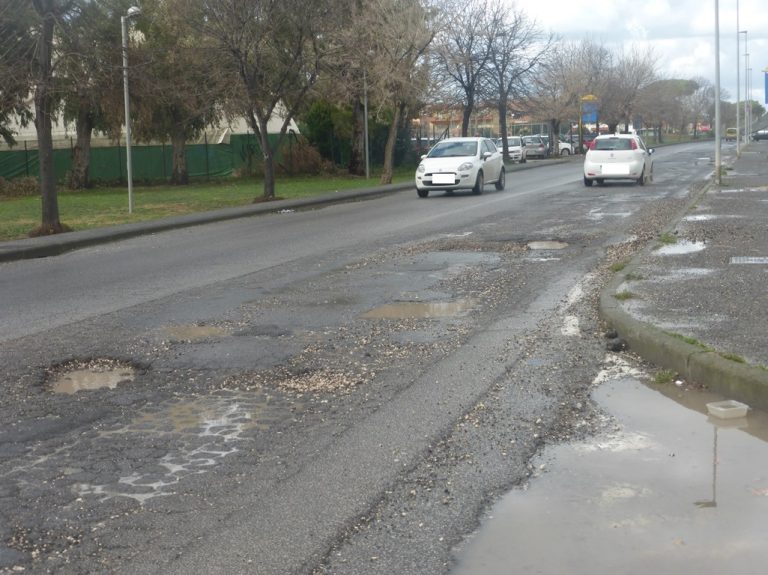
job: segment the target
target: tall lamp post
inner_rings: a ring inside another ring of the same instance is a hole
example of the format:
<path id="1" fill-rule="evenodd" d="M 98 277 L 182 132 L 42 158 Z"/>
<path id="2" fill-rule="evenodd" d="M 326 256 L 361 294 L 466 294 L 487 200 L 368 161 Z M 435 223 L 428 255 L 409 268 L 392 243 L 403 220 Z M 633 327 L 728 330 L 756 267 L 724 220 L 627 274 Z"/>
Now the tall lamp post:
<path id="1" fill-rule="evenodd" d="M 363 70 L 363 77 L 364 99 L 364 114 L 365 118 L 364 127 L 364 142 L 365 164 L 365 169 L 366 179 L 370 179 L 370 169 L 369 146 L 368 123 L 368 100 L 367 79 L 365 67 Z"/>
<path id="2" fill-rule="evenodd" d="M 736 81 L 737 85 L 736 120 L 736 149 L 737 157 L 740 157 L 741 139 L 740 112 L 740 53 L 739 55 L 740 47 L 740 33 L 741 35 L 739 19 L 739 0 L 736 0 L 736 9 L 737 51 L 736 57 L 737 65 L 737 77 Z"/>
<path id="3" fill-rule="evenodd" d="M 131 127 L 129 97 L 128 62 L 128 21 L 140 15 L 142 10 L 136 6 L 132 6 L 127 11 L 126 15 L 121 16 L 122 42 L 122 56 L 124 88 L 124 101 L 126 132 L 126 161 L 128 192 L 128 209 L 130 215 L 133 210 L 133 188 L 132 167 L 131 144 Z"/>
<path id="4" fill-rule="evenodd" d="M 722 183 L 721 164 L 721 131 L 720 80 L 720 59 L 719 30 L 719 1 L 715 0 L 715 180 L 718 186 Z"/>

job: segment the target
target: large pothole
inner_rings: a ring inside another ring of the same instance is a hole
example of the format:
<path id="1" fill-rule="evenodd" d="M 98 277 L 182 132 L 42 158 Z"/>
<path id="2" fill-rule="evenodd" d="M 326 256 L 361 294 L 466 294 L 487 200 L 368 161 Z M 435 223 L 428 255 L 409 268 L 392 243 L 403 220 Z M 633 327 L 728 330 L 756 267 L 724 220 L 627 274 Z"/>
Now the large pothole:
<path id="1" fill-rule="evenodd" d="M 130 383 L 135 379 L 137 368 L 123 361 L 105 358 L 88 360 L 76 360 L 50 368 L 47 373 L 46 381 L 51 390 L 58 394 L 74 394 L 80 391 L 89 391 L 101 389 L 115 389 L 119 384 Z"/>

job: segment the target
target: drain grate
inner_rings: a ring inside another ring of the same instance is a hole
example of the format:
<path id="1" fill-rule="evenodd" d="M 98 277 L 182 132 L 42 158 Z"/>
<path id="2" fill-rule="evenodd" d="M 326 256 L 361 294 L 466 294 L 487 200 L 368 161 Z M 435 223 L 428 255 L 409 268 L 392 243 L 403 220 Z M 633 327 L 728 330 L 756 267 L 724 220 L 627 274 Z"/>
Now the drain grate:
<path id="1" fill-rule="evenodd" d="M 768 257 L 757 257 L 741 256 L 736 257 L 732 257 L 730 260 L 730 264 L 752 264 L 763 265 L 768 264 Z"/>

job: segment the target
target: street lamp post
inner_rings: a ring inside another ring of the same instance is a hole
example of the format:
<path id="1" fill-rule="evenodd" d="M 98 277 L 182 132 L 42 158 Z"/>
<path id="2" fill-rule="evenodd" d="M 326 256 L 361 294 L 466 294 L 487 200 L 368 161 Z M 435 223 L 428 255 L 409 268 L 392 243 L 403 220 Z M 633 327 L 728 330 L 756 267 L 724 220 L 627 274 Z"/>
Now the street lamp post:
<path id="1" fill-rule="evenodd" d="M 721 128 L 720 124 L 721 120 L 720 91 L 720 57 L 719 34 L 719 1 L 715 0 L 715 180 L 718 186 L 722 183 L 721 164 Z"/>
<path id="2" fill-rule="evenodd" d="M 370 178 L 369 142 L 368 127 L 368 110 L 367 77 L 365 68 L 363 68 L 363 77 L 364 99 L 364 114 L 365 118 L 364 127 L 364 142 L 365 164 L 365 169 L 366 179 Z"/>
<path id="3" fill-rule="evenodd" d="M 740 56 L 739 52 L 740 48 L 740 29 L 739 16 L 739 0 L 736 0 L 736 18 L 737 40 L 737 57 L 736 61 L 737 75 L 737 91 L 736 114 L 736 147 L 737 157 L 740 157 L 741 138 L 740 115 Z"/>
<path id="4" fill-rule="evenodd" d="M 130 215 L 133 211 L 133 190 L 132 167 L 131 142 L 131 127 L 129 97 L 128 62 L 128 21 L 133 18 L 141 15 L 141 9 L 136 6 L 132 6 L 127 11 L 126 15 L 121 16 L 122 42 L 122 56 L 124 88 L 124 101 L 126 132 L 126 162 L 128 193 L 128 209 Z"/>

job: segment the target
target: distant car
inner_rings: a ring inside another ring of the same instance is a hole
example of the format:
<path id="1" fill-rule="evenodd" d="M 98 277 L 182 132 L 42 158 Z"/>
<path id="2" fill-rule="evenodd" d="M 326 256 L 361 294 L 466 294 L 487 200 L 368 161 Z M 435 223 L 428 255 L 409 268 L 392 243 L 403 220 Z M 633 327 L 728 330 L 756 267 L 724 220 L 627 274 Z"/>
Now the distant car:
<path id="1" fill-rule="evenodd" d="M 430 191 L 437 190 L 453 191 L 460 190 L 470 190 L 475 194 L 481 194 L 486 183 L 494 183 L 497 190 L 503 190 L 505 186 L 505 171 L 502 154 L 491 139 L 479 137 L 469 137 L 465 138 L 448 138 L 437 143 L 422 159 L 415 173 L 415 183 L 419 198 L 426 198 Z"/>
<path id="2" fill-rule="evenodd" d="M 527 158 L 549 158 L 549 148 L 546 142 L 539 136 L 524 136 L 523 141 L 526 147 Z"/>
<path id="3" fill-rule="evenodd" d="M 648 148 L 639 136 L 632 134 L 617 134 L 615 135 L 602 135 L 595 138 L 592 146 L 586 153 L 583 169 L 584 185 L 590 187 L 595 182 L 602 185 L 607 180 L 633 180 L 641 186 L 653 180 L 653 162 L 652 155 L 654 150 Z"/>
<path id="4" fill-rule="evenodd" d="M 521 163 L 525 163 L 527 159 L 527 150 L 522 138 L 518 136 L 508 136 L 507 140 L 509 157 L 510 160 Z M 501 151 L 503 151 L 503 140 L 500 138 L 495 141 L 497 148 Z"/>
<path id="5" fill-rule="evenodd" d="M 736 128 L 727 128 L 725 134 L 725 141 L 736 141 L 738 136 L 738 132 Z"/>
<path id="6" fill-rule="evenodd" d="M 573 147 L 571 144 L 561 137 L 558 137 L 558 152 L 561 156 L 565 155 L 569 155 L 573 154 Z M 540 134 L 535 136 L 541 138 L 543 142 L 544 142 L 548 149 L 550 148 L 549 139 L 549 135 L 542 135 Z"/>
<path id="7" fill-rule="evenodd" d="M 755 140 L 768 140 L 768 130 L 759 130 L 757 131 L 752 133 L 752 139 Z"/>

